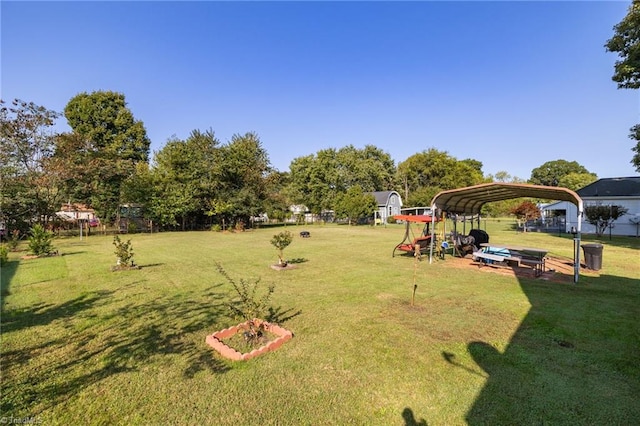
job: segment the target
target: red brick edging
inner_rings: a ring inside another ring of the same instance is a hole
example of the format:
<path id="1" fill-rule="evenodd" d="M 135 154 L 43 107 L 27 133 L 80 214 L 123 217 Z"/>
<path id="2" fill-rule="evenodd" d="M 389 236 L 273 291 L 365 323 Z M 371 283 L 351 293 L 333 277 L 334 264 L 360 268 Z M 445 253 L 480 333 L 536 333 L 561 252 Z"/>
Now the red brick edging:
<path id="1" fill-rule="evenodd" d="M 277 338 L 258 348 L 246 353 L 241 353 L 226 344 L 221 340 L 231 337 L 240 331 L 245 330 L 252 321 L 245 322 L 216 332 L 206 337 L 206 343 L 218 352 L 224 357 L 235 361 L 248 360 L 278 348 L 293 337 L 292 332 L 276 324 L 272 324 L 267 322 L 263 322 L 266 330 L 278 336 Z"/>

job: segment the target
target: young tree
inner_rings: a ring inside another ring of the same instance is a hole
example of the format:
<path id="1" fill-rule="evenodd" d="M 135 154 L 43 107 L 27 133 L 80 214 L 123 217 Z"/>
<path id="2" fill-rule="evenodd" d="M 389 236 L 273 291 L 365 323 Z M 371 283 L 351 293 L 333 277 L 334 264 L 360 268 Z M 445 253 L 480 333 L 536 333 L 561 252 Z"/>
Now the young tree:
<path id="1" fill-rule="evenodd" d="M 518 219 L 524 223 L 524 232 L 528 231 L 527 230 L 526 225 L 527 221 L 536 219 L 540 218 L 541 214 L 539 208 L 533 202 L 529 201 L 524 201 L 517 206 L 511 210 L 511 214 L 514 214 Z"/>
<path id="2" fill-rule="evenodd" d="M 287 262 L 284 259 L 283 255 L 284 249 L 290 245 L 293 240 L 293 234 L 288 231 L 283 231 L 275 235 L 274 235 L 270 242 L 276 249 L 278 253 L 279 265 L 286 266 Z"/>
<path id="3" fill-rule="evenodd" d="M 584 207 L 584 212 L 587 222 L 595 226 L 597 236 L 601 237 L 608 228 L 612 226 L 614 221 L 628 212 L 627 207 L 616 205 L 594 205 Z"/>
<path id="4" fill-rule="evenodd" d="M 629 7 L 627 14 L 620 23 L 614 26 L 614 36 L 605 43 L 606 50 L 610 52 L 617 53 L 619 58 L 615 63 L 612 79 L 617 85 L 619 89 L 636 89 L 640 88 L 640 1 L 634 0 Z M 630 138 L 637 143 L 632 149 L 634 153 L 631 163 L 635 166 L 636 171 L 640 172 L 640 124 L 631 128 Z"/>

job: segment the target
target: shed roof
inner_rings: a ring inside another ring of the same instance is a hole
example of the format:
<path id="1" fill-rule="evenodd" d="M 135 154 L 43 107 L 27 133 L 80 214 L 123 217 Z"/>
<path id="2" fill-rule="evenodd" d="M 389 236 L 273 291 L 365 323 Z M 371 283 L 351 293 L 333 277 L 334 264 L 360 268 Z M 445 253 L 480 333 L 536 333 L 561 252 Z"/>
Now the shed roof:
<path id="1" fill-rule="evenodd" d="M 376 200 L 378 206 L 386 206 L 391 195 L 394 194 L 400 195 L 395 191 L 375 191 L 377 192 L 372 192 L 369 194 L 373 195 Z"/>
<path id="2" fill-rule="evenodd" d="M 484 204 L 491 202 L 524 197 L 529 197 L 556 200 L 568 201 L 578 206 L 578 210 L 582 212 L 582 201 L 579 195 L 575 192 L 566 188 L 512 183 L 488 183 L 473 186 L 440 192 L 432 199 L 432 205 L 439 209 L 450 213 L 463 214 L 479 214 L 481 209 Z"/>
<path id="3" fill-rule="evenodd" d="M 640 177 L 619 177 L 617 178 L 606 178 L 600 179 L 578 190 L 577 193 L 582 197 L 619 197 L 630 196 L 635 197 L 640 196 Z"/>

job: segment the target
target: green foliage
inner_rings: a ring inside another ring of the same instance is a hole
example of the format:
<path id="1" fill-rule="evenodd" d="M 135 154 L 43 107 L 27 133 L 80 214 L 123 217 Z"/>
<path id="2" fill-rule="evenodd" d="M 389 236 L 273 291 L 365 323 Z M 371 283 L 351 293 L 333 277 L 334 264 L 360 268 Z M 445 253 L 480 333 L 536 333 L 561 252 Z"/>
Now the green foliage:
<path id="1" fill-rule="evenodd" d="M 262 323 L 253 320 L 265 320 L 270 313 L 275 311 L 270 304 L 270 298 L 275 290 L 275 286 L 269 286 L 262 296 L 259 296 L 258 286 L 260 282 L 259 278 L 254 281 L 249 281 L 241 278 L 239 282 L 234 280 L 217 261 L 215 264 L 218 271 L 227 281 L 232 287 L 235 293 L 231 301 L 226 304 L 233 317 L 237 320 L 249 322 L 249 328 L 244 334 L 245 338 L 250 341 L 259 339 L 263 333 Z"/>
<path id="2" fill-rule="evenodd" d="M 113 240 L 113 244 L 116 248 L 114 253 L 117 259 L 117 265 L 130 266 L 134 266 L 133 255 L 134 257 L 133 249 L 131 244 L 131 240 L 128 240 L 124 243 L 117 234 Z"/>
<path id="3" fill-rule="evenodd" d="M 46 255 L 51 254 L 54 250 L 52 243 L 54 236 L 53 232 L 46 230 L 41 224 L 36 224 L 31 228 L 29 237 L 28 238 L 28 246 L 29 252 L 37 256 Z"/>
<path id="4" fill-rule="evenodd" d="M 549 161 L 538 167 L 533 169 L 529 181 L 532 184 L 548 186 L 561 186 L 560 183 L 563 178 L 570 174 L 588 174 L 597 177 L 586 169 L 586 168 L 575 161 L 570 162 L 565 160 L 559 159 L 560 160 Z"/>
<path id="5" fill-rule="evenodd" d="M 157 222 L 164 226 L 174 226 L 181 222 L 183 230 L 187 223 L 192 223 L 208 217 L 226 227 L 228 223 L 249 222 L 249 218 L 264 212 L 269 194 L 268 176 L 271 170 L 267 154 L 256 134 L 234 135 L 228 144 L 221 145 L 212 131 L 202 132 L 194 130 L 186 141 L 174 139 L 167 143 L 163 149 L 156 153 L 154 160 L 155 195 L 151 208 Z"/>
<path id="6" fill-rule="evenodd" d="M 73 97 L 65 106 L 64 114 L 73 132 L 92 142 L 98 151 L 108 156 L 116 156 L 120 159 L 147 162 L 149 153 L 150 142 L 142 122 L 135 119 L 131 111 L 127 106 L 124 94 L 111 91 L 95 91 L 91 93 L 83 92 Z"/>
<path id="7" fill-rule="evenodd" d="M 614 26 L 614 36 L 605 43 L 606 50 L 618 54 L 618 60 L 615 62 L 612 80 L 617 83 L 618 89 L 636 89 L 640 88 L 640 2 L 633 0 L 628 9 L 627 15 L 618 24 Z M 640 172 L 640 125 L 636 125 L 631 128 L 629 137 L 635 142 L 635 146 L 631 147 L 634 154 L 631 161 L 637 172 Z"/>
<path id="8" fill-rule="evenodd" d="M 52 216 L 62 201 L 62 195 L 59 190 L 58 176 L 47 167 L 53 152 L 54 138 L 52 129 L 59 114 L 36 104 L 15 99 L 9 106 L 0 98 L 0 192 L 2 196 L 0 200 L 0 208 L 4 222 L 12 224 L 12 228 L 20 228 L 25 231 L 29 229 L 32 218 Z"/>
<path id="9" fill-rule="evenodd" d="M 632 127 L 630 130 L 629 138 L 636 141 L 636 145 L 631 149 L 635 153 L 632 158 L 631 163 L 635 166 L 636 171 L 640 173 L 640 124 Z"/>
<path id="10" fill-rule="evenodd" d="M 559 179 L 558 186 L 570 189 L 574 191 L 578 190 L 596 181 L 597 179 L 597 175 L 593 173 L 576 173 L 572 172 L 567 174 L 563 176 Z"/>
<path id="11" fill-rule="evenodd" d="M 372 216 L 377 207 L 377 203 L 375 198 L 373 195 L 364 193 L 362 189 L 359 185 L 355 185 L 347 190 L 347 192 L 337 197 L 334 209 L 337 217 L 342 218 L 348 218 L 349 224 L 357 222 L 358 218 Z"/>
<path id="12" fill-rule="evenodd" d="M 221 232 L 222 230 L 222 228 L 220 224 L 213 224 L 210 229 L 213 232 Z"/>
<path id="13" fill-rule="evenodd" d="M 73 132 L 63 134 L 57 139 L 56 156 L 59 171 L 65 178 L 66 185 L 65 192 L 75 200 L 92 206 L 103 221 L 112 222 L 116 216 L 122 189 L 126 187 L 129 196 L 133 188 L 124 184 L 137 174 L 136 164 L 148 162 L 150 145 L 143 123 L 135 118 L 126 103 L 124 94 L 110 91 L 96 91 L 91 93 L 81 93 L 73 97 L 66 105 L 64 114 Z M 145 200 L 133 200 L 140 203 Z"/>
<path id="14" fill-rule="evenodd" d="M 334 209 L 338 197 L 352 187 L 359 185 L 362 191 L 369 192 L 389 189 L 394 185 L 395 177 L 395 166 L 390 156 L 374 146 L 368 145 L 363 149 L 358 149 L 350 145 L 339 149 L 330 148 L 318 151 L 315 155 L 300 157 L 293 160 L 290 165 L 290 185 L 289 190 L 292 201 L 298 204 L 304 204 L 313 214 L 318 214 L 327 209 Z"/>
<path id="15" fill-rule="evenodd" d="M 284 249 L 290 245 L 293 240 L 293 234 L 288 231 L 283 231 L 275 235 L 274 235 L 270 242 L 276 248 L 278 252 L 279 262 L 281 265 L 286 263 L 283 258 L 283 253 Z"/>
<path id="16" fill-rule="evenodd" d="M 628 212 L 626 207 L 618 205 L 593 205 L 584 207 L 584 212 L 587 222 L 595 226 L 597 236 L 601 237 L 608 228 L 612 226 L 614 221 Z"/>
<path id="17" fill-rule="evenodd" d="M 3 245 L 0 245 L 0 265 L 5 265 L 8 261 L 8 254 L 9 250 L 7 246 Z"/>
<path id="18" fill-rule="evenodd" d="M 611 79 L 618 84 L 618 88 L 627 88 L 636 89 L 640 88 L 640 2 L 633 1 L 628 9 L 627 15 L 618 24 L 613 27 L 614 31 L 613 37 L 609 39 L 605 45 L 606 50 L 614 53 L 618 53 L 619 58 L 616 62 L 614 68 L 615 72 Z"/>
<path id="19" fill-rule="evenodd" d="M 435 195 L 440 191 L 475 185 L 483 182 L 482 165 L 479 161 L 470 159 L 458 160 L 450 155 L 445 151 L 441 151 L 431 148 L 408 157 L 404 162 L 399 163 L 397 175 L 403 189 L 405 204 L 409 206 L 428 206 Z"/>
<path id="20" fill-rule="evenodd" d="M 20 230 L 16 229 L 15 229 L 11 232 L 10 237 L 7 242 L 8 250 L 13 251 L 17 250 L 18 245 L 21 238 L 21 234 Z"/>

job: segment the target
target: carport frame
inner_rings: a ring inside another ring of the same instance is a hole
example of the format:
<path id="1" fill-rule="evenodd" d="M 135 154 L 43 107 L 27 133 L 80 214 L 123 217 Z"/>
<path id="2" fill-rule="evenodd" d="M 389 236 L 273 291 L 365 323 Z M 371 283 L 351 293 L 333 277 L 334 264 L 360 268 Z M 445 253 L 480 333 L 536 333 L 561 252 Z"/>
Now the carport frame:
<path id="1" fill-rule="evenodd" d="M 577 206 L 577 229 L 574 235 L 574 283 L 578 283 L 580 266 L 580 254 L 581 226 L 583 214 L 583 201 L 577 193 L 567 188 L 525 184 L 507 183 L 489 183 L 439 192 L 431 201 L 431 216 L 436 215 L 438 211 L 456 214 L 474 215 L 479 214 L 482 207 L 486 203 L 510 199 L 527 197 L 566 201 L 573 203 Z M 430 264 L 433 260 L 433 243 L 430 250 Z M 435 227 L 432 227 L 432 242 L 435 238 Z"/>

